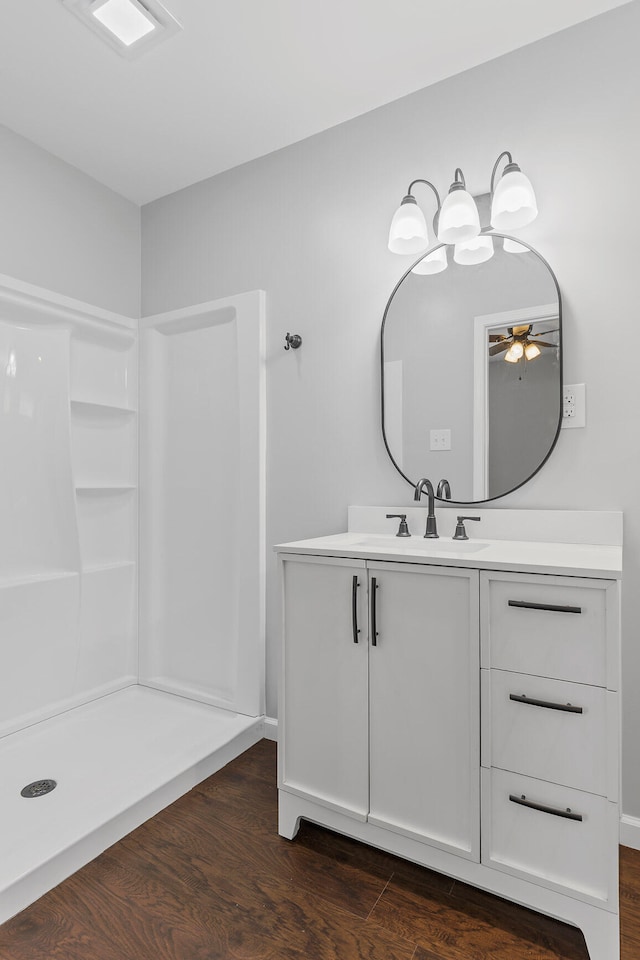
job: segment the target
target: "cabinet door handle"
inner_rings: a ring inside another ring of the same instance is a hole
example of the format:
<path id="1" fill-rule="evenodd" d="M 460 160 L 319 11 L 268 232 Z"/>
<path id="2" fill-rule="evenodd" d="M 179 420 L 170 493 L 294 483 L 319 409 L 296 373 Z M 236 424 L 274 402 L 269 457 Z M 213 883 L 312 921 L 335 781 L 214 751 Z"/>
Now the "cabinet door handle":
<path id="1" fill-rule="evenodd" d="M 541 804 L 528 800 L 525 795 L 517 796 L 510 794 L 508 799 L 512 802 L 541 812 L 560 817 L 576 821 L 583 821 L 583 815 L 574 812 L 569 808 L 561 809 Z"/>
<path id="2" fill-rule="evenodd" d="M 358 576 L 354 575 L 352 579 L 352 620 L 353 642 L 358 644 L 358 635 L 360 631 L 358 627 L 357 610 L 357 592 L 359 585 Z"/>
<path id="3" fill-rule="evenodd" d="M 378 587 L 376 578 L 372 576 L 371 581 L 371 646 L 377 646 L 377 638 L 378 634 L 377 629 L 377 619 L 376 594 Z"/>
<path id="4" fill-rule="evenodd" d="M 561 703 L 542 700 L 528 697 L 525 695 L 518 695 L 510 694 L 508 698 L 512 701 L 555 710 L 579 714 L 583 714 L 583 708 L 569 703 Z"/>
<path id="5" fill-rule="evenodd" d="M 527 609 L 548 611 L 578 614 L 582 614 L 582 608 L 578 606 L 563 605 L 515 600 L 508 600 L 508 606 Z"/>

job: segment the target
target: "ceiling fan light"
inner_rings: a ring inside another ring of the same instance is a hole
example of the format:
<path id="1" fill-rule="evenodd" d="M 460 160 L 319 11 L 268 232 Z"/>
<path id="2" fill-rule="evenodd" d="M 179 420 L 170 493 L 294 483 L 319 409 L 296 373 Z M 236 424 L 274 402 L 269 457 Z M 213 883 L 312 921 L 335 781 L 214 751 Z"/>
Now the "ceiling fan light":
<path id="1" fill-rule="evenodd" d="M 517 164 L 511 163 L 506 167 L 503 175 L 496 187 L 493 195 L 491 209 L 491 225 L 494 229 L 505 232 L 526 226 L 534 220 L 538 213 L 536 198 L 531 182 L 521 171 Z"/>
<path id="2" fill-rule="evenodd" d="M 518 242 L 507 237 L 505 237 L 503 241 L 503 248 L 505 252 L 518 254 L 530 252 L 530 248 Z"/>
<path id="3" fill-rule="evenodd" d="M 533 342 L 528 342 L 524 348 L 524 354 L 527 360 L 530 361 L 540 356 L 541 352 L 539 347 Z"/>
<path id="4" fill-rule="evenodd" d="M 389 235 L 388 247 L 391 252 L 404 255 L 420 253 L 428 247 L 428 234 L 426 221 L 422 211 L 413 197 L 407 194 L 403 199 L 392 219 Z"/>
<path id="5" fill-rule="evenodd" d="M 516 340 L 514 342 L 506 353 L 504 359 L 508 362 L 518 362 L 522 357 L 524 353 L 524 348 L 521 341 Z"/>
<path id="6" fill-rule="evenodd" d="M 413 273 L 421 275 L 433 275 L 444 271 L 448 266 L 446 246 L 440 246 L 431 253 L 421 259 L 412 269 Z"/>
<path id="7" fill-rule="evenodd" d="M 454 244 L 471 240 L 480 233 L 480 221 L 477 206 L 471 194 L 458 183 L 454 183 L 443 203 L 439 212 L 438 229 L 438 239 L 441 243 Z"/>
<path id="8" fill-rule="evenodd" d="M 483 263 L 491 258 L 494 252 L 493 238 L 489 236 L 483 235 L 467 241 L 456 243 L 454 249 L 454 258 L 455 262 L 461 265 L 470 265 Z"/>

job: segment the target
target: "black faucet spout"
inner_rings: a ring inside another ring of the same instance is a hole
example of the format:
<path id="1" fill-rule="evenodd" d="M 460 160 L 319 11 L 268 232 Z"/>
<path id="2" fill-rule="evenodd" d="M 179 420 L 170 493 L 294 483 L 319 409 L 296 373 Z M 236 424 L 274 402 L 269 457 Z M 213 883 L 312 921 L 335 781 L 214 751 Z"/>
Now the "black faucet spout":
<path id="1" fill-rule="evenodd" d="M 419 501 L 425 488 L 428 496 L 428 513 L 424 538 L 438 538 L 437 527 L 435 513 L 435 495 L 433 485 L 430 480 L 426 478 L 421 478 L 416 485 L 414 493 L 414 500 Z"/>

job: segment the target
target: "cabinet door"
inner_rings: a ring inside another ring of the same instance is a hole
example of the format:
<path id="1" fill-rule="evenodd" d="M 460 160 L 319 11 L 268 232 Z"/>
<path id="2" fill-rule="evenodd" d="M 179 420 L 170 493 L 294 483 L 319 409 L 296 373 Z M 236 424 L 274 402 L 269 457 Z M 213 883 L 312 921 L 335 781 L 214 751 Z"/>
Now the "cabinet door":
<path id="1" fill-rule="evenodd" d="M 367 587 L 365 561 L 287 556 L 283 561 L 284 609 L 284 657 L 280 712 L 281 733 L 280 754 L 280 787 L 313 799 L 341 812 L 365 821 L 368 808 L 368 752 Z M 354 643 L 354 599 L 359 632 Z"/>
<path id="2" fill-rule="evenodd" d="M 477 570 L 369 562 L 371 613 L 375 613 L 377 637 L 370 650 L 370 821 L 375 824 L 479 861 L 479 580 Z"/>

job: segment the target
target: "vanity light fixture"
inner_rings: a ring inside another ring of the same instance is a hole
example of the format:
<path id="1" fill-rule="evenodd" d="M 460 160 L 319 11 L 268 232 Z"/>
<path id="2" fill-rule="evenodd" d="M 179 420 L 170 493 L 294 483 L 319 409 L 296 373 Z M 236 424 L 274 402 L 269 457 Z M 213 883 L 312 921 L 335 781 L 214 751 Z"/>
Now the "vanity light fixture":
<path id="1" fill-rule="evenodd" d="M 479 235 L 481 228 L 478 210 L 474 199 L 466 189 L 466 183 L 461 168 L 456 168 L 453 182 L 450 187 L 449 192 L 439 211 L 437 234 L 441 243 L 453 244 L 472 240 Z"/>
<path id="2" fill-rule="evenodd" d="M 448 267 L 447 254 L 447 249 L 445 245 L 440 245 L 430 254 L 424 257 L 412 268 L 412 272 L 421 275 L 433 275 L 443 271 Z"/>
<path id="3" fill-rule="evenodd" d="M 535 194 L 529 178 L 522 173 L 518 164 L 514 163 L 510 151 L 504 151 L 497 159 L 492 172 L 491 181 L 491 226 L 501 232 L 506 232 L 526 226 L 536 218 L 538 212 Z M 496 188 L 495 183 L 495 176 L 501 160 L 508 157 L 508 161 Z"/>
<path id="4" fill-rule="evenodd" d="M 503 248 L 505 252 L 512 253 L 526 253 L 530 252 L 530 248 L 506 236 L 503 240 Z"/>
<path id="5" fill-rule="evenodd" d="M 493 229 L 499 232 L 509 232 L 529 224 L 537 215 L 537 204 L 531 183 L 514 161 L 509 151 L 503 151 L 494 164 L 490 184 L 490 193 L 475 198 L 467 191 L 465 178 L 461 168 L 456 168 L 449 191 L 442 204 L 436 187 L 429 181 L 421 179 L 412 181 L 391 222 L 388 245 L 391 252 L 403 255 L 416 254 L 428 251 L 429 238 L 426 220 L 412 192 L 415 185 L 421 183 L 430 187 L 436 197 L 437 211 L 433 221 L 438 242 L 454 246 L 454 261 L 460 264 L 477 264 L 489 259 L 493 254 L 493 239 L 486 234 Z M 446 251 L 434 250 L 411 269 L 413 273 L 432 274 L 447 269 Z M 529 248 L 505 237 L 503 249 L 507 252 L 526 252 Z M 478 209 L 480 199 L 491 207 L 490 222 L 482 223 Z M 496 174 L 503 158 L 508 160 L 496 187 Z"/>
<path id="6" fill-rule="evenodd" d="M 460 242 L 455 244 L 454 249 L 454 261 L 462 265 L 468 265 L 479 264 L 488 260 L 493 256 L 494 251 L 493 238 L 487 235 L 481 235 L 469 240 Z"/>
<path id="7" fill-rule="evenodd" d="M 86 0 L 62 0 L 63 5 L 104 41 L 122 56 L 130 59 L 139 55 L 182 29 L 181 25 L 158 0 Z"/>
<path id="8" fill-rule="evenodd" d="M 421 179 L 416 179 L 410 183 L 407 191 L 393 217 L 390 228 L 388 245 L 391 252 L 399 254 L 415 254 L 426 250 L 429 245 L 428 231 L 426 221 L 423 213 L 412 193 L 413 188 L 419 183 L 429 186 L 436 196 L 437 208 L 439 212 L 441 205 L 439 193 L 431 182 Z"/>

